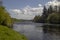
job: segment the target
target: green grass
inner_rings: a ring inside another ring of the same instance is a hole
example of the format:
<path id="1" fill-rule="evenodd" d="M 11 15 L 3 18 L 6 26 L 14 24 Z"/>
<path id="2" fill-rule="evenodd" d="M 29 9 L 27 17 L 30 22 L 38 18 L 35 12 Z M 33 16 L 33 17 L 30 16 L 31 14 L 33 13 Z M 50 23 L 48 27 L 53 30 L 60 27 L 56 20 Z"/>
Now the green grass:
<path id="1" fill-rule="evenodd" d="M 8 28 L 5 26 L 0 25 L 0 40 L 27 40 L 27 38 L 23 35 L 9 28 Z"/>

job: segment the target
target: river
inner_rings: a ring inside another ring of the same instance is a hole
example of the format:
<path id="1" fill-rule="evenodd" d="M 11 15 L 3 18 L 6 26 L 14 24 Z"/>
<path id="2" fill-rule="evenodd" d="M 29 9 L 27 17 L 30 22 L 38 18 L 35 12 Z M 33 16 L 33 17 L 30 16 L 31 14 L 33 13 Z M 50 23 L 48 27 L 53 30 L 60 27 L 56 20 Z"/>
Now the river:
<path id="1" fill-rule="evenodd" d="M 55 31 L 49 31 L 51 32 L 47 31 L 49 32 L 44 32 L 47 30 L 44 30 L 43 25 L 44 24 L 38 23 L 32 23 L 34 24 L 29 23 L 28 25 L 28 23 L 24 24 L 26 23 L 22 23 L 18 24 L 16 23 L 12 26 L 14 26 L 13 29 L 18 32 L 20 32 L 20 33 L 25 35 L 28 39 L 29 40 L 60 40 L 60 33 L 58 31 L 58 33 Z"/>

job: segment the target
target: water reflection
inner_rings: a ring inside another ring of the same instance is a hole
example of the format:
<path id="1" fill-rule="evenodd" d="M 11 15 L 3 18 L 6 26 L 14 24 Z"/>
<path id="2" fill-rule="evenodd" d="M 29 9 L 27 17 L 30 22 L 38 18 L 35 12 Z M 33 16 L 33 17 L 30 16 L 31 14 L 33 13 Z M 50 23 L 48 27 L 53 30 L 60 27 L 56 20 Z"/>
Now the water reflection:
<path id="1" fill-rule="evenodd" d="M 43 40 L 60 40 L 60 25 L 43 25 L 43 29 L 44 35 L 43 33 L 44 37 L 43 35 Z"/>
<path id="2" fill-rule="evenodd" d="M 46 25 L 42 24 L 44 25 L 38 24 L 39 25 L 34 24 L 30 25 L 32 24 L 26 25 L 28 24 L 14 24 L 14 30 L 15 30 L 21 33 L 22 34 L 24 34 L 28 39 L 29 40 L 60 40 L 60 25 Z"/>
<path id="3" fill-rule="evenodd" d="M 42 28 L 43 26 L 43 30 L 46 34 L 46 32 L 53 33 L 60 33 L 60 25 L 43 25 Z"/>

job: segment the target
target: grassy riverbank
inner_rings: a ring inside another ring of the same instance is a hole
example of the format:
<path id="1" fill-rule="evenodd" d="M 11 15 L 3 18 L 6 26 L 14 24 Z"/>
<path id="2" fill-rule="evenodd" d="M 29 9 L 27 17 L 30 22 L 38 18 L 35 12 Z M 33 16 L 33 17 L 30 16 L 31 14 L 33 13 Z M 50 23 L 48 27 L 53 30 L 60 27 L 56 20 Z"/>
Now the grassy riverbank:
<path id="1" fill-rule="evenodd" d="M 10 13 L 8 13 L 8 11 L 5 8 L 4 6 L 0 6 L 0 40 L 27 40 L 25 36 L 13 30 L 13 29 L 10 29 L 13 28 L 13 23 L 14 22 L 13 19 L 11 19 Z M 18 20 L 14 19 L 15 20 L 18 21 Z M 20 20 L 19 21 L 20 21 Z"/>
<path id="2" fill-rule="evenodd" d="M 4 26 L 0 25 L 0 40 L 27 40 L 25 36 L 24 35 L 20 34 L 17 32 L 11 29 Z"/>

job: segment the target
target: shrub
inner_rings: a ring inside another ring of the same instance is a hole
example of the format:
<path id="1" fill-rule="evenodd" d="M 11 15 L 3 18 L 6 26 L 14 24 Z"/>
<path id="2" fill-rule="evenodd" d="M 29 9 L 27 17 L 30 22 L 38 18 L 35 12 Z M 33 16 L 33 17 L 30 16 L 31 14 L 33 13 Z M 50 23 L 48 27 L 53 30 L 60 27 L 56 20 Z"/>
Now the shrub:
<path id="1" fill-rule="evenodd" d="M 0 25 L 2 25 L 10 27 L 12 26 L 12 22 L 11 18 L 9 14 L 5 9 L 4 7 L 0 7 Z"/>
<path id="2" fill-rule="evenodd" d="M 50 23 L 58 23 L 56 24 L 60 23 L 60 14 L 58 13 L 53 13 L 49 15 L 47 19 L 47 22 Z"/>

